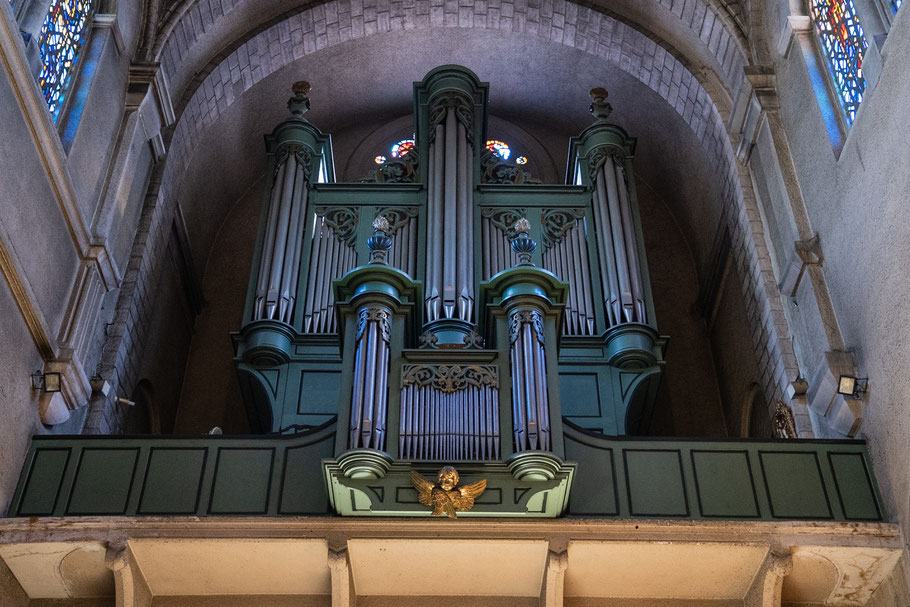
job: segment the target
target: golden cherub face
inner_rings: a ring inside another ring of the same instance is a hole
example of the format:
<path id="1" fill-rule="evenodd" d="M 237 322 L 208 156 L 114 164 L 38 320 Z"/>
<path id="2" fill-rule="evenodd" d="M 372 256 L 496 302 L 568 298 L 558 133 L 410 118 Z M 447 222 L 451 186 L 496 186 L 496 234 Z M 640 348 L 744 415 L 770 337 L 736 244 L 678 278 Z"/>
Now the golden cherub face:
<path id="1" fill-rule="evenodd" d="M 439 487 L 446 491 L 452 490 L 459 483 L 459 476 L 455 468 L 451 466 L 445 466 L 439 472 L 437 480 Z"/>

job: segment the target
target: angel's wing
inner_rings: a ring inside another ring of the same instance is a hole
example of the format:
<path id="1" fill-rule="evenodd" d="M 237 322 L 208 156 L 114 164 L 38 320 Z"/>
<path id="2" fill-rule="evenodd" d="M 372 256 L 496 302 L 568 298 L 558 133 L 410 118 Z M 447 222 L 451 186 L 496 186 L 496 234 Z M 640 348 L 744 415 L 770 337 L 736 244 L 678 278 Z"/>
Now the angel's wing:
<path id="1" fill-rule="evenodd" d="M 418 494 L 418 499 L 421 504 L 432 507 L 434 505 L 432 499 L 432 491 L 434 487 L 433 483 L 427 481 L 424 477 L 414 470 L 411 470 L 410 475 L 411 481 Z"/>
<path id="2" fill-rule="evenodd" d="M 453 496 L 453 502 L 456 509 L 461 510 L 468 510 L 472 508 L 474 504 L 474 500 L 482 494 L 486 488 L 487 482 L 485 479 L 466 485 L 457 487 L 457 494 Z"/>

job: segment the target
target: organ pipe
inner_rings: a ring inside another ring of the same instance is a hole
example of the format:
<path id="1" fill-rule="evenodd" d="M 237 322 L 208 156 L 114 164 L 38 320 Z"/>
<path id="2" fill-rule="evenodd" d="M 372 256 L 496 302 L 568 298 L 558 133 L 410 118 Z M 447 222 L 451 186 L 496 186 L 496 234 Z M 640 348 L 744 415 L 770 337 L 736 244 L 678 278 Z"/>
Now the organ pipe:
<path id="1" fill-rule="evenodd" d="M 276 320 L 290 324 L 293 318 L 305 222 L 310 172 L 310 157 L 305 151 L 286 148 L 276 167 L 275 176 L 270 196 L 262 254 L 259 264 L 253 316 L 253 320 Z"/>
<path id="2" fill-rule="evenodd" d="M 594 185 L 593 204 L 599 242 L 598 250 L 607 321 L 610 327 L 625 323 L 648 323 L 643 285 L 641 263 L 638 252 L 638 243 L 632 216 L 632 211 L 624 167 L 624 157 L 618 149 L 600 149 L 593 157 L 591 166 Z"/>
<path id="3" fill-rule="evenodd" d="M 387 308 L 377 305 L 366 305 L 357 310 L 358 326 L 355 341 L 355 358 L 349 434 L 349 448 L 367 448 L 381 450 L 385 448 L 387 410 L 388 400 L 387 391 L 390 349 L 391 311 Z"/>
<path id="4" fill-rule="evenodd" d="M 542 313 L 536 309 L 521 309 L 510 314 L 510 365 L 512 376 L 512 399 L 514 446 L 516 452 L 531 450 L 551 450 L 550 418 L 547 382 Z"/>
<path id="5" fill-rule="evenodd" d="M 435 102 L 431 109 L 431 135 L 428 154 L 428 209 L 429 243 L 426 267 L 426 314 L 428 322 L 444 319 L 456 319 L 472 323 L 474 305 L 473 266 L 465 252 L 473 250 L 472 199 L 473 144 L 472 139 L 473 119 L 469 100 L 455 94 L 447 94 Z"/>

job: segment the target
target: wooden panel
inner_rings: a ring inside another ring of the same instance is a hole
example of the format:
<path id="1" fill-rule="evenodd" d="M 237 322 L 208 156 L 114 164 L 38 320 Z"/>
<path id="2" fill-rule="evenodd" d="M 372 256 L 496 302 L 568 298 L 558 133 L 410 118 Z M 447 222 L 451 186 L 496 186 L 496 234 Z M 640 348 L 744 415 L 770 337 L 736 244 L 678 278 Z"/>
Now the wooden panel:
<path id="1" fill-rule="evenodd" d="M 858 452 L 851 453 L 829 453 L 828 458 L 834 474 L 837 494 L 842 509 L 847 520 L 868 521 L 882 520 L 881 512 L 878 506 L 870 475 L 862 453 Z"/>
<path id="2" fill-rule="evenodd" d="M 328 497 L 326 493 L 321 462 L 322 458 L 331 458 L 333 454 L 334 436 L 330 434 L 318 443 L 287 449 L 286 453 L 278 513 L 295 515 L 310 514 L 325 514 L 328 509 Z"/>
<path id="3" fill-rule="evenodd" d="M 825 489 L 818 457 L 814 452 L 782 451 L 777 452 L 759 451 L 759 456 L 771 507 L 771 516 L 775 518 L 798 519 L 833 519 L 828 495 Z"/>
<path id="4" fill-rule="evenodd" d="M 579 466 L 570 495 L 569 513 L 576 515 L 599 515 L 614 516 L 619 514 L 615 471 L 614 450 L 607 448 L 592 448 L 567 437 L 565 443 L 566 457 L 568 461 L 584 461 L 584 466 Z"/>
<path id="5" fill-rule="evenodd" d="M 70 457 L 71 449 L 67 448 L 52 448 L 50 449 L 39 449 L 35 451 L 28 474 L 23 496 L 19 504 L 17 515 L 24 516 L 48 516 L 52 514 L 56 506 L 65 470 Z"/>
<path id="6" fill-rule="evenodd" d="M 209 514 L 225 514 L 244 515 L 267 514 L 268 502 L 275 448 L 219 448 L 218 452 L 209 510 Z"/>
<path id="7" fill-rule="evenodd" d="M 754 485 L 754 479 L 748 457 L 748 451 L 714 451 L 692 450 L 691 457 L 699 507 L 701 516 L 708 518 L 760 518 L 760 511 Z"/>
<path id="8" fill-rule="evenodd" d="M 313 416 L 313 420 L 307 421 L 312 425 L 319 425 L 326 422 L 337 413 L 341 378 L 341 371 L 309 370 L 304 368 L 301 372 L 300 384 L 298 396 L 297 415 Z"/>
<path id="9" fill-rule="evenodd" d="M 125 515 L 139 452 L 138 445 L 136 448 L 86 448 L 82 450 L 66 513 L 70 515 Z"/>
<path id="10" fill-rule="evenodd" d="M 680 450 L 673 449 L 626 449 L 623 453 L 629 504 L 629 511 L 632 516 L 686 517 L 690 515 L 684 483 Z"/>
<path id="11" fill-rule="evenodd" d="M 140 514 L 194 514 L 198 508 L 202 479 L 206 458 L 206 448 L 152 448 L 148 465 L 144 479 L 138 512 Z"/>

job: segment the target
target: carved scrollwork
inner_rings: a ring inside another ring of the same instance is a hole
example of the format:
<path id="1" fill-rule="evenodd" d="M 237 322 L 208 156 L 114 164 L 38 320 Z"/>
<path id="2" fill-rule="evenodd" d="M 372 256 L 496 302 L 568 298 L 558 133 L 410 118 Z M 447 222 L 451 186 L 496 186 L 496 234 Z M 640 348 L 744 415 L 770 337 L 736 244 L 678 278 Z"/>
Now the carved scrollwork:
<path id="1" fill-rule="evenodd" d="M 791 408 L 779 400 L 775 407 L 775 411 L 773 419 L 773 432 L 774 438 L 787 439 L 798 438 L 798 433 L 796 427 L 795 422 Z"/>
<path id="2" fill-rule="evenodd" d="M 402 370 L 402 385 L 431 386 L 435 389 L 448 394 L 458 392 L 473 387 L 485 387 L 498 388 L 498 371 L 496 366 L 486 365 L 443 365 L 421 364 L 419 365 L 403 365 Z"/>
<path id="3" fill-rule="evenodd" d="M 483 336 L 476 331 L 472 331 L 465 335 L 463 339 L 465 345 L 465 349 L 483 349 Z"/>
<path id="4" fill-rule="evenodd" d="M 414 183 L 418 177 L 418 154 L 415 148 L 399 158 L 394 158 L 387 160 L 375 170 L 370 171 L 367 177 L 360 181 L 364 183 Z"/>
<path id="5" fill-rule="evenodd" d="M 515 311 L 510 317 L 510 344 L 514 344 L 518 337 L 524 324 L 531 324 L 533 330 L 536 334 L 536 337 L 542 346 L 544 343 L 544 327 L 542 314 L 537 310 L 529 309 Z"/>
<path id="6" fill-rule="evenodd" d="M 485 150 L 481 157 L 482 182 L 488 184 L 541 184 L 540 180 L 532 177 L 531 173 L 523 170 L 516 164 L 504 160 L 497 154 L 489 150 Z"/>
<path id="7" fill-rule="evenodd" d="M 577 224 L 576 222 L 584 217 L 584 209 L 580 208 L 549 208 L 541 211 L 541 223 L 543 230 L 543 237 L 545 250 L 560 243 L 564 238 Z"/>
<path id="8" fill-rule="evenodd" d="M 493 207 L 484 207 L 481 211 L 482 217 L 488 220 L 509 239 L 514 238 L 516 234 L 514 228 L 519 219 L 525 218 L 526 209 L 522 208 L 516 208 L 512 209 Z"/>
<path id="9" fill-rule="evenodd" d="M 376 211 L 377 216 L 385 216 L 389 223 L 389 227 L 388 232 L 389 236 L 394 236 L 399 230 L 407 225 L 413 217 L 417 217 L 419 210 L 417 207 L 384 207 Z"/>
<path id="10" fill-rule="evenodd" d="M 331 229 L 337 238 L 349 247 L 353 247 L 356 239 L 356 230 L 359 219 L 359 207 L 316 207 L 315 212 L 318 217 L 324 218 L 325 225 Z"/>
<path id="11" fill-rule="evenodd" d="M 379 326 L 379 333 L 382 340 L 388 344 L 390 341 L 390 313 L 387 309 L 377 306 L 367 306 L 359 310 L 358 324 L 355 342 L 359 341 L 363 336 L 367 325 L 371 322 L 376 322 Z"/>
<path id="12" fill-rule="evenodd" d="M 439 339 L 437 335 L 429 331 L 428 331 L 419 336 L 419 348 L 424 349 L 438 349 L 438 343 Z"/>

